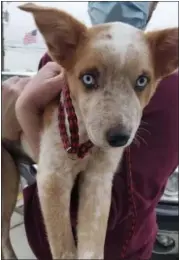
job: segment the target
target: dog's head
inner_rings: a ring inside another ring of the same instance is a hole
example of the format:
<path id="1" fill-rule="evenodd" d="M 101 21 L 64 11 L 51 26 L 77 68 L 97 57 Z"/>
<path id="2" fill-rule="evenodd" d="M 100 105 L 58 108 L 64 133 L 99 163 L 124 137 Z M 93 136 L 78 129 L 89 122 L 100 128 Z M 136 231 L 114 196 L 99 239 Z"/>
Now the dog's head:
<path id="1" fill-rule="evenodd" d="M 143 108 L 148 104 L 156 89 L 159 80 L 171 73 L 178 67 L 178 28 L 169 29 L 146 33 L 126 24 L 119 22 L 99 25 L 92 28 L 88 28 L 66 13 L 52 8 L 45 8 L 30 4 L 25 4 L 21 9 L 32 12 L 37 25 L 45 40 L 52 58 L 66 69 L 68 82 L 73 100 L 77 103 L 79 109 L 85 124 L 89 137 L 94 144 L 100 147 L 123 147 L 130 144 L 134 137 L 140 123 Z"/>

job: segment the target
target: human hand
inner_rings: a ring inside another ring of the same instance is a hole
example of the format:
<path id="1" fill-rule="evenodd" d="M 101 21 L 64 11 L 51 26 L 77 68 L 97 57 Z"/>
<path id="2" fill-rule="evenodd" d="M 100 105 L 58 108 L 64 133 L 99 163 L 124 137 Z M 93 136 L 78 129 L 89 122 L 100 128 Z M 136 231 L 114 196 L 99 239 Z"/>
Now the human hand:
<path id="1" fill-rule="evenodd" d="M 37 74 L 37 75 L 32 78 L 26 86 L 16 102 L 16 114 L 19 122 L 21 126 L 26 139 L 30 146 L 34 154 L 35 158 L 38 158 L 39 150 L 40 137 L 42 118 L 42 113 L 45 108 L 48 104 L 51 101 L 58 95 L 64 83 L 64 71 L 62 67 L 54 62 L 48 62 Z"/>
<path id="2" fill-rule="evenodd" d="M 15 110 L 15 105 L 18 98 L 22 92 L 26 84 L 29 82 L 30 78 L 21 78 L 17 76 L 10 78 L 2 82 L 2 139 L 7 139 L 15 141 L 19 140 L 20 132 L 21 132 L 21 128 L 16 117 Z"/>

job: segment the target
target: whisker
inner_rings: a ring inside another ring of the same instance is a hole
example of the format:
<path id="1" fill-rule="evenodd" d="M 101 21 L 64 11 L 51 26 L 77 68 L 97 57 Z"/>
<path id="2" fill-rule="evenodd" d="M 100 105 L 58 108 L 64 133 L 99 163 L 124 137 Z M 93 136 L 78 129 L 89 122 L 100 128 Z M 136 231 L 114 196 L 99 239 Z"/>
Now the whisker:
<path id="1" fill-rule="evenodd" d="M 148 122 L 143 121 L 145 120 L 141 120 L 141 125 L 144 124 L 145 125 L 149 125 Z"/>
<path id="2" fill-rule="evenodd" d="M 135 145 L 136 144 L 139 148 L 140 145 L 140 142 L 137 138 L 137 137 L 136 135 L 133 141 Z"/>
<path id="3" fill-rule="evenodd" d="M 138 131 L 142 130 L 146 132 L 151 135 L 151 132 L 148 130 L 142 127 L 139 127 Z"/>
<path id="4" fill-rule="evenodd" d="M 137 134 L 136 136 L 142 141 L 144 142 L 144 144 L 148 145 L 144 138 Z"/>

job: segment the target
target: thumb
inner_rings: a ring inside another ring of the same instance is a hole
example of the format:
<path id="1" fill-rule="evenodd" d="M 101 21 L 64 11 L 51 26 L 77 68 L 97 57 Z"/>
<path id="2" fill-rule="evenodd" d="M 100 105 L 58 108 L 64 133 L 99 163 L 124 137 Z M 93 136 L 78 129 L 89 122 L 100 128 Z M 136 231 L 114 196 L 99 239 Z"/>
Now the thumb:
<path id="1" fill-rule="evenodd" d="M 42 106 L 46 104 L 53 99 L 58 96 L 61 90 L 66 83 L 64 76 L 64 73 L 61 72 L 60 74 L 50 79 L 48 84 L 45 85 L 41 91 L 43 91 L 43 99 L 41 99 Z"/>
<path id="2" fill-rule="evenodd" d="M 61 71 L 60 74 L 57 75 L 51 79 L 51 85 L 53 85 L 53 88 L 54 90 L 59 92 L 66 83 L 65 74 L 64 76 L 64 71 Z"/>
<path id="3" fill-rule="evenodd" d="M 52 81 L 53 83 L 64 82 L 65 76 L 65 72 L 63 68 L 61 68 L 61 70 L 59 74 L 55 75 L 52 79 Z"/>

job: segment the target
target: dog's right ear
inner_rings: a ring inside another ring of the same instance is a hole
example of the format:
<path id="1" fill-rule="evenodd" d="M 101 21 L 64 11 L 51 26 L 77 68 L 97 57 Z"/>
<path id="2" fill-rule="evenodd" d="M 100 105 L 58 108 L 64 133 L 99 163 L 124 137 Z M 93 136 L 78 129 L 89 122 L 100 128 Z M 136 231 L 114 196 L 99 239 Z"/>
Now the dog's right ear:
<path id="1" fill-rule="evenodd" d="M 75 19 L 71 16 L 64 12 L 53 8 L 48 8 L 29 3 L 25 4 L 26 5 L 19 6 L 20 9 L 32 13 L 34 17 L 37 26 L 44 38 L 48 48 L 53 60 L 60 63 L 64 68 L 68 70 L 72 66 L 76 50 L 79 44 L 86 38 L 87 28 L 81 23 Z"/>

